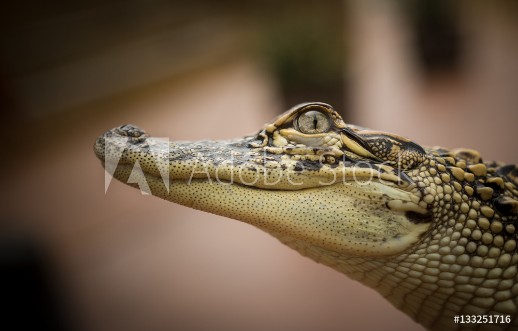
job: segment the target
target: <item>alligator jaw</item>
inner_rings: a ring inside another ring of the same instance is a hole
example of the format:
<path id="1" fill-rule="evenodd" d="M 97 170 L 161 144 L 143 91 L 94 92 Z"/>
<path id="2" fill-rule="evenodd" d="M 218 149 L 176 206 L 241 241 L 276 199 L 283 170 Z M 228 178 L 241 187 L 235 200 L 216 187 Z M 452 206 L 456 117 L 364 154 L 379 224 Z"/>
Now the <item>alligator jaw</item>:
<path id="1" fill-rule="evenodd" d="M 360 169 L 353 175 L 342 176 L 352 170 L 345 167 L 340 169 L 323 166 L 318 169 L 297 169 L 298 164 L 280 155 L 264 155 L 249 147 L 250 138 L 228 141 L 171 142 L 149 137 L 144 131 L 132 125 L 126 125 L 110 130 L 97 139 L 94 148 L 96 154 L 110 174 L 122 182 L 140 189 L 145 192 L 179 204 L 246 222 L 264 230 L 284 241 L 293 239 L 331 251 L 347 255 L 391 255 L 400 252 L 418 240 L 420 235 L 428 229 L 428 222 L 417 222 L 407 216 L 408 212 L 426 214 L 427 210 L 417 205 L 418 198 L 413 194 L 397 187 L 393 182 L 373 180 L 356 181 L 372 177 L 372 169 Z"/>

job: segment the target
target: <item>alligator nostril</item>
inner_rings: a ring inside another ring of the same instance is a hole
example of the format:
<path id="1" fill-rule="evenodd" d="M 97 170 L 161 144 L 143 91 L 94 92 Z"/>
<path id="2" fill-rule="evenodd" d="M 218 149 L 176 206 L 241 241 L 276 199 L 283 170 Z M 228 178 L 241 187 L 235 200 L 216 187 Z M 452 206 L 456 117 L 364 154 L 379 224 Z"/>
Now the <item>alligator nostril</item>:
<path id="1" fill-rule="evenodd" d="M 126 124 L 114 129 L 115 133 L 120 134 L 118 135 L 125 136 L 134 138 L 138 138 L 144 135 L 146 135 L 145 131 L 141 129 L 135 125 L 131 124 Z"/>

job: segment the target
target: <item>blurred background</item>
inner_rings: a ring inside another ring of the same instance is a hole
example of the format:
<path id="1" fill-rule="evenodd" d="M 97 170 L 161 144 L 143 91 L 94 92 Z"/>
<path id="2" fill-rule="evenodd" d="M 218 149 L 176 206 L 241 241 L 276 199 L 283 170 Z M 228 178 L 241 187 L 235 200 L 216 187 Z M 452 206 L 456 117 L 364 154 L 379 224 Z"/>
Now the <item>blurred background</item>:
<path id="1" fill-rule="evenodd" d="M 135 123 L 155 136 L 181 140 L 234 138 L 253 132 L 292 105 L 307 101 L 322 101 L 334 105 L 346 122 L 404 135 L 421 144 L 475 148 L 486 158 L 518 163 L 518 5 L 517 1 L 375 0 L 325 1 L 175 1 L 155 0 L 43 2 L 24 0 L 4 4 L 0 13 L 0 106 L 3 123 L 2 136 L 0 242 L 0 281 L 3 323 L 16 322 L 16 330 L 36 322 L 41 330 L 350 330 L 424 330 L 371 290 L 330 269 L 302 257 L 268 235 L 245 224 L 181 207 L 142 194 L 115 181 L 104 194 L 104 172 L 91 147 L 96 137 L 111 128 L 126 123 Z"/>

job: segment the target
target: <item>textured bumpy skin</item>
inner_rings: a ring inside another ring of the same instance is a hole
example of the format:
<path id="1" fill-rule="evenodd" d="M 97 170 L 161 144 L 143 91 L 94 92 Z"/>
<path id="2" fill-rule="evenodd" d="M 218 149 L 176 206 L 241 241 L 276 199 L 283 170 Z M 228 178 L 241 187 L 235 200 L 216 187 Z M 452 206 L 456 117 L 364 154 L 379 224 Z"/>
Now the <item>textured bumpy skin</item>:
<path id="1" fill-rule="evenodd" d="M 173 202 L 246 222 L 272 234 L 284 243 L 316 261 L 327 265 L 375 289 L 395 306 L 429 329 L 444 330 L 486 330 L 518 329 L 518 261 L 516 228 L 518 224 L 518 167 L 494 162 L 484 162 L 476 151 L 464 149 L 424 148 L 405 138 L 346 124 L 330 106 L 322 103 L 310 103 L 296 106 L 252 136 L 230 141 L 166 142 L 152 138 L 136 126 L 126 125 L 109 131 L 96 140 L 94 150 L 108 172 L 121 181 Z M 507 317 L 509 322 L 494 324 L 454 324 L 454 315 L 497 315 Z"/>

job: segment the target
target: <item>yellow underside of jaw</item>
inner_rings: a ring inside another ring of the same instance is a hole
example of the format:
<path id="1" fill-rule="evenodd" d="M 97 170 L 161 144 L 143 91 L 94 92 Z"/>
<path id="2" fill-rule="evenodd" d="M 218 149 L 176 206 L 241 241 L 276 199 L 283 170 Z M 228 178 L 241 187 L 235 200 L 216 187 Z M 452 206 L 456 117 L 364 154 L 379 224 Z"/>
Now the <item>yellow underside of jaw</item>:
<path id="1" fill-rule="evenodd" d="M 201 179 L 163 181 L 162 178 L 136 171 L 128 165 L 119 165 L 113 176 L 121 181 L 164 199 L 196 209 L 224 216 L 248 223 L 268 232 L 282 240 L 283 237 L 294 238 L 304 242 L 311 246 L 317 246 L 345 256 L 381 256 L 398 254 L 412 246 L 428 228 L 429 224 L 415 224 L 405 217 L 405 209 L 393 210 L 387 207 L 387 201 L 402 201 L 413 206 L 414 197 L 410 193 L 375 182 L 367 182 L 363 184 L 348 182 L 314 188 L 298 190 L 269 190 L 221 181 L 210 181 Z"/>

